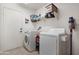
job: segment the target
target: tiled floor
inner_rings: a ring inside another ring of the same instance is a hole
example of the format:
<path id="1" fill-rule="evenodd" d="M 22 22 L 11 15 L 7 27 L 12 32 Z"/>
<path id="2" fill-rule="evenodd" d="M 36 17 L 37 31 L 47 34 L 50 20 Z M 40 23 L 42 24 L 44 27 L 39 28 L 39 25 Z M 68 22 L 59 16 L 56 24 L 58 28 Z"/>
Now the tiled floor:
<path id="1" fill-rule="evenodd" d="M 38 55 L 38 52 L 37 51 L 29 52 L 22 47 L 18 47 L 20 48 L 12 49 L 12 50 L 0 53 L 0 55 Z"/>

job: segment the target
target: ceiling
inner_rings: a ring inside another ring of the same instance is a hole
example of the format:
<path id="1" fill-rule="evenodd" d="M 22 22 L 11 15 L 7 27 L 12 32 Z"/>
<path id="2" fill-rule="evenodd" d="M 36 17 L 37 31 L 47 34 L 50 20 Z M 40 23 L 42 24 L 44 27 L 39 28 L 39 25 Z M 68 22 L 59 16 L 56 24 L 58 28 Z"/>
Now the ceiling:
<path id="1" fill-rule="evenodd" d="M 26 8 L 32 10 L 36 10 L 42 7 L 48 3 L 21 3 L 23 4 L 19 4 Z"/>

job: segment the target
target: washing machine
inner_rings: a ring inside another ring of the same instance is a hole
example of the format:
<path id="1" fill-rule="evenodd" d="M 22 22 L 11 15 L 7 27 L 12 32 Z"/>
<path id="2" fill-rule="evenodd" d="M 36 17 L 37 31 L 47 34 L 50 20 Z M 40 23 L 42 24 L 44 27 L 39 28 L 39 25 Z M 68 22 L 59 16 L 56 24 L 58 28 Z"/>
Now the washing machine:
<path id="1" fill-rule="evenodd" d="M 40 47 L 39 51 L 40 49 L 39 54 L 42 55 L 64 55 L 62 54 L 66 55 L 67 53 L 67 47 L 68 49 L 67 45 L 68 37 L 65 33 L 65 29 L 57 28 L 53 29 L 49 29 L 45 31 L 40 32 Z"/>
<path id="2" fill-rule="evenodd" d="M 27 50 L 33 52 L 31 51 L 35 51 L 36 47 L 35 38 L 35 36 L 37 32 L 36 30 L 32 30 L 31 32 L 26 32 L 25 35 L 24 44 L 24 48 L 27 49 Z"/>

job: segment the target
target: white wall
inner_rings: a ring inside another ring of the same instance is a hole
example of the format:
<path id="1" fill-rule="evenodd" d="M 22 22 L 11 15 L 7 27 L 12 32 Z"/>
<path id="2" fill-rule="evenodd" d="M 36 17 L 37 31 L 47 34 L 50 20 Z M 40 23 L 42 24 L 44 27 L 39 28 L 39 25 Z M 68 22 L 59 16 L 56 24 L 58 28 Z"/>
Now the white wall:
<path id="1" fill-rule="evenodd" d="M 2 5 L 2 8 L 6 7 L 5 8 L 10 8 L 10 9 L 13 9 L 16 10 L 18 12 L 22 13 L 28 19 L 30 20 L 30 16 L 28 16 L 32 14 L 32 11 L 28 9 L 27 9 L 25 7 L 21 6 L 21 4 L 15 4 L 15 3 L 12 4 L 12 3 L 5 3 L 0 5 Z M 32 26 L 32 23 L 30 22 L 28 24 L 26 24 L 26 28 L 28 26 L 28 28 L 34 27 Z M 2 11 L 3 11 L 3 10 Z M 28 25 L 29 25 L 29 26 Z M 31 27 L 30 27 L 31 26 Z"/>
<path id="2" fill-rule="evenodd" d="M 40 13 L 42 18 L 40 19 L 41 21 L 38 21 L 37 23 L 33 23 L 35 26 L 35 28 L 39 26 L 52 26 L 52 27 L 60 27 L 58 26 L 58 16 L 57 13 L 54 13 L 56 15 L 55 18 L 49 18 L 49 19 L 47 19 L 45 18 L 45 15 L 49 11 L 45 8 L 46 5 L 44 5 L 44 7 L 41 8 L 36 11 L 35 14 L 39 15 Z M 47 4 L 48 5 L 48 4 Z"/>
<path id="3" fill-rule="evenodd" d="M 0 28 L 1 26 L 1 3 L 0 5 Z M 1 27 L 0 29 L 0 49 L 1 47 Z"/>
<path id="4" fill-rule="evenodd" d="M 40 21 L 34 24 L 34 25 L 38 25 L 36 27 L 39 25 L 49 25 L 53 27 L 58 27 L 67 29 L 66 30 L 68 34 L 69 32 L 69 26 L 68 21 L 70 16 L 73 16 L 75 19 L 77 23 L 77 25 L 75 31 L 73 33 L 73 54 L 79 54 L 79 4 L 75 3 L 67 4 L 69 3 L 62 3 L 64 4 L 60 3 L 55 3 L 55 4 L 58 8 L 58 18 L 44 19 L 43 19 Z M 42 9 L 37 10 L 38 15 L 40 13 L 44 15 L 43 13 L 45 13 L 45 9 L 44 8 L 40 8 Z"/>
<path id="5" fill-rule="evenodd" d="M 68 21 L 70 16 L 73 16 L 75 18 L 77 26 L 76 27 L 75 31 L 73 33 L 73 41 L 72 46 L 73 44 L 72 51 L 73 49 L 73 54 L 79 54 L 79 4 L 75 3 L 77 4 L 70 3 L 72 4 L 65 3 L 67 4 L 54 4 L 58 7 L 59 11 L 59 27 L 63 27 L 66 28 L 66 29 L 68 33 Z"/>
<path id="6" fill-rule="evenodd" d="M 4 43 L 4 33 L 5 35 L 4 30 L 4 19 L 3 14 L 6 14 L 4 12 L 4 8 L 6 8 L 14 10 L 17 12 L 21 13 L 24 17 L 30 20 L 30 19 L 29 15 L 32 14 L 32 11 L 29 10 L 23 7 L 19 4 L 14 4 L 10 3 L 12 4 L 7 3 L 9 4 L 5 3 L 4 4 L 0 4 L 0 11 L 1 9 L 0 14 L 0 43 L 1 41 L 0 45 L 0 49 L 3 49 L 4 47 L 2 46 L 6 45 Z M 23 23 L 24 27 L 24 30 L 27 30 L 31 29 L 29 30 L 33 29 L 33 26 L 31 22 L 29 21 L 28 25 L 27 23 L 26 25 L 24 21 L 26 20 L 23 20 L 24 24 Z M 10 42 L 7 40 L 8 43 L 6 44 L 10 43 L 9 44 L 13 42 Z M 19 15 L 18 16 L 19 18 Z M 18 22 L 17 21 L 17 23 L 18 23 Z M 17 34 L 17 36 L 18 36 L 18 35 Z M 14 42 L 14 44 L 15 44 L 15 43 Z M 22 43 L 21 42 L 21 44 L 22 44 Z M 15 46 L 15 48 L 16 48 L 16 47 Z M 5 50 L 6 49 L 4 49 L 4 50 Z"/>

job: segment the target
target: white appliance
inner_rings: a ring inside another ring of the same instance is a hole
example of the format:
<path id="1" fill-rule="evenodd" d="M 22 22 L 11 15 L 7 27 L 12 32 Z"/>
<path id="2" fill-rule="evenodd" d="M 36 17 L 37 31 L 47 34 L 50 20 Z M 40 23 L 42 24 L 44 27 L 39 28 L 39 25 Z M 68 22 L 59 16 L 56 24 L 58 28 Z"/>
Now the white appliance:
<path id="1" fill-rule="evenodd" d="M 65 33 L 65 29 L 57 28 L 53 28 L 55 29 L 51 29 L 45 30 L 40 32 L 40 50 L 39 48 L 40 52 L 39 50 L 41 56 L 42 55 L 56 55 L 63 54 L 67 54 L 67 44 L 66 46 L 67 41 L 66 43 L 67 39 Z"/>
<path id="2" fill-rule="evenodd" d="M 36 30 L 31 30 L 33 31 L 28 32 L 30 31 L 25 32 L 25 36 L 24 43 L 24 48 L 28 50 L 30 52 L 35 51 L 36 44 L 35 41 Z"/>

